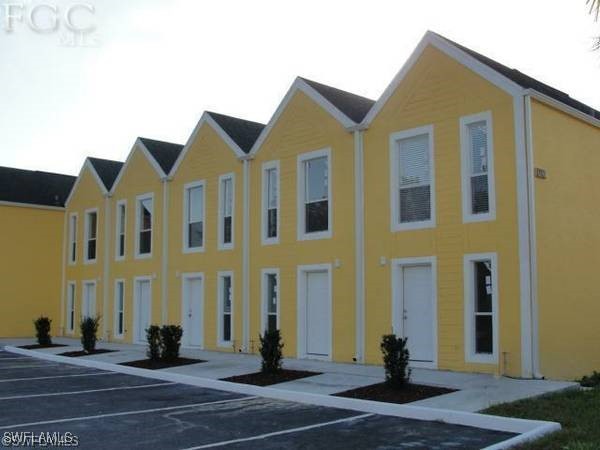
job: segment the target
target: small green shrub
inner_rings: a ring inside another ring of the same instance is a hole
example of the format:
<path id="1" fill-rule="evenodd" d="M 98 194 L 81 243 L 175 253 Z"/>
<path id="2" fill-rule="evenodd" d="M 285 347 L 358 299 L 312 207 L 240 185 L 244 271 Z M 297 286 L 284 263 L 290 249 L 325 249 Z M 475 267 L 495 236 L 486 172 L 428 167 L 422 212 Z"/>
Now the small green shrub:
<path id="1" fill-rule="evenodd" d="M 161 358 L 166 361 L 171 361 L 175 360 L 179 357 L 179 353 L 183 331 L 182 327 L 178 325 L 165 325 L 160 329 L 161 341 Z"/>
<path id="2" fill-rule="evenodd" d="M 595 371 L 590 375 L 582 377 L 580 381 L 581 386 L 588 387 L 600 387 L 600 372 Z"/>
<path id="3" fill-rule="evenodd" d="M 282 349 L 284 345 L 281 340 L 281 335 L 280 330 L 276 329 L 277 330 L 266 331 L 261 337 L 259 334 L 260 346 L 259 350 L 262 358 L 261 367 L 261 371 L 264 373 L 275 373 L 281 370 L 282 362 Z"/>
<path id="4" fill-rule="evenodd" d="M 153 361 L 157 361 L 160 359 L 161 351 L 161 338 L 160 327 L 157 325 L 150 325 L 146 330 L 146 337 L 148 345 L 147 355 L 149 359 Z"/>
<path id="5" fill-rule="evenodd" d="M 36 332 L 36 336 L 38 344 L 42 346 L 48 346 L 52 345 L 51 337 L 50 333 L 52 320 L 45 316 L 41 316 L 34 321 Z"/>
<path id="6" fill-rule="evenodd" d="M 393 334 L 383 335 L 380 346 L 383 356 L 383 360 L 385 371 L 386 382 L 390 387 L 397 388 L 403 387 L 410 380 L 410 368 L 408 367 L 409 359 L 409 352 L 407 346 L 407 338 L 400 338 Z"/>
<path id="7" fill-rule="evenodd" d="M 80 324 L 81 337 L 81 341 L 83 348 L 86 353 L 90 353 L 94 351 L 96 346 L 97 338 L 97 333 L 99 325 L 101 319 L 97 316 L 98 317 L 89 317 L 83 318 Z"/>

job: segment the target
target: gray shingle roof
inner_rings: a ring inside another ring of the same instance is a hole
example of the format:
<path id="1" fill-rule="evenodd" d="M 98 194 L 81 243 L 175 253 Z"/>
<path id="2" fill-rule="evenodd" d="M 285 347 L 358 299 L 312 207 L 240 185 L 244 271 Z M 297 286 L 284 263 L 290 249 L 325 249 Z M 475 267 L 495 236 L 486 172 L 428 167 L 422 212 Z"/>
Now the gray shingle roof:
<path id="1" fill-rule="evenodd" d="M 244 153 L 249 153 L 256 140 L 265 126 L 264 124 L 237 118 L 213 112 L 207 111 L 207 112 L 231 139 L 239 146 Z"/>
<path id="2" fill-rule="evenodd" d="M 34 171 L 5 167 L 0 167 L 0 201 L 4 201 L 28 204 L 63 207 L 66 200 L 76 180 L 74 176 L 38 171 Z"/>
<path id="3" fill-rule="evenodd" d="M 168 174 L 176 161 L 183 148 L 183 145 L 161 141 L 140 137 L 140 141 L 145 145 L 151 155 L 156 161 L 165 173 Z"/>
<path id="4" fill-rule="evenodd" d="M 375 103 L 375 101 L 358 95 L 329 86 L 305 78 L 299 77 L 305 82 L 325 98 L 349 118 L 356 123 L 360 123 Z"/>
<path id="5" fill-rule="evenodd" d="M 107 191 L 110 191 L 114 182 L 117 177 L 120 170 L 123 165 L 123 162 L 92 157 L 88 157 L 88 159 L 93 166 L 104 185 Z"/>

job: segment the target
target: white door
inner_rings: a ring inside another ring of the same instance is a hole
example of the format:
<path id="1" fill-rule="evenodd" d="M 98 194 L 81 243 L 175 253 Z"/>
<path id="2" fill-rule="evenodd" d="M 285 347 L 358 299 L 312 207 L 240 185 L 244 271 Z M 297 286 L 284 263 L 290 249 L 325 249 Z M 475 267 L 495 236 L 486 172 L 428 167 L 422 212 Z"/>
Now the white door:
<path id="1" fill-rule="evenodd" d="M 96 284 L 93 282 L 86 282 L 83 287 L 82 310 L 82 314 L 83 318 L 91 317 L 95 317 L 96 313 Z"/>
<path id="2" fill-rule="evenodd" d="M 435 334 L 434 305 L 432 278 L 432 269 L 430 265 L 418 265 L 400 267 L 402 279 L 402 308 L 399 308 L 399 312 L 402 316 L 402 335 L 408 338 L 408 347 L 410 354 L 410 360 L 415 363 L 425 365 L 432 364 L 435 358 L 435 344 L 434 340 Z"/>
<path id="3" fill-rule="evenodd" d="M 135 310 L 136 316 L 136 321 L 135 340 L 139 343 L 146 343 L 146 329 L 151 325 L 151 284 L 150 280 L 138 280 L 136 288 L 136 306 Z"/>
<path id="4" fill-rule="evenodd" d="M 203 346 L 203 292 L 202 285 L 203 281 L 201 277 L 190 277 L 184 279 L 182 302 L 182 317 L 183 333 L 182 340 L 186 346 Z"/>
<path id="5" fill-rule="evenodd" d="M 306 328 L 305 332 L 306 344 L 306 353 L 308 357 L 313 356 L 326 358 L 330 357 L 331 341 L 331 312 L 329 286 L 329 275 L 327 271 L 320 272 L 306 272 Z"/>

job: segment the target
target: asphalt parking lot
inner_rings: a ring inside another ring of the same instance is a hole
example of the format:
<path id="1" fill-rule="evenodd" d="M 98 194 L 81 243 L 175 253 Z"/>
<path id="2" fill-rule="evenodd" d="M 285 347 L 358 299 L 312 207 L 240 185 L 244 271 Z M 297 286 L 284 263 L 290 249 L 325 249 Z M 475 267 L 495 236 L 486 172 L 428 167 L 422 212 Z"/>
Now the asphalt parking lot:
<path id="1" fill-rule="evenodd" d="M 183 449 L 221 447 L 240 448 L 285 449 L 363 449 L 381 448 L 390 449 L 479 449 L 512 438 L 514 434 L 434 422 L 420 421 L 250 396 L 40 360 L 0 350 L 0 436 L 5 447 L 27 436 L 37 436 L 41 433 L 70 433 L 78 438 L 80 449 L 136 449 L 140 448 Z"/>

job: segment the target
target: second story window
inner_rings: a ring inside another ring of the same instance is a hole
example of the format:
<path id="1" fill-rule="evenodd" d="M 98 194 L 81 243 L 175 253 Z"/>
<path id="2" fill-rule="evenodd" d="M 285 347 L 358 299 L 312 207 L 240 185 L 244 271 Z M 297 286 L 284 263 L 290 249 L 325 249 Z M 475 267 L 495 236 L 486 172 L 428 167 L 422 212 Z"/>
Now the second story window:
<path id="1" fill-rule="evenodd" d="M 116 259 L 123 259 L 125 255 L 125 241 L 126 219 L 126 200 L 122 200 L 117 203 L 116 216 Z"/>
<path id="2" fill-rule="evenodd" d="M 219 178 L 219 248 L 224 249 L 229 249 L 233 248 L 234 218 L 234 174 L 227 174 L 229 175 L 224 175 Z"/>
<path id="3" fill-rule="evenodd" d="M 85 220 L 85 241 L 84 258 L 84 262 L 96 262 L 97 242 L 97 210 L 86 211 Z"/>
<path id="4" fill-rule="evenodd" d="M 299 208 L 298 215 L 299 239 L 314 239 L 331 237 L 331 189 L 330 150 L 321 150 L 299 156 L 298 179 Z"/>
<path id="5" fill-rule="evenodd" d="M 74 264 L 77 259 L 77 213 L 72 213 L 69 217 L 69 228 L 68 232 L 69 236 L 68 243 L 69 241 L 69 246 L 68 250 L 69 254 L 69 263 Z"/>
<path id="6" fill-rule="evenodd" d="M 184 251 L 202 250 L 204 246 L 204 182 L 197 182 L 186 185 L 184 192 Z"/>
<path id="7" fill-rule="evenodd" d="M 392 231 L 421 228 L 433 226 L 435 221 L 434 217 L 433 154 L 433 128 L 429 126 L 393 133 L 390 137 L 391 199 L 391 223 Z"/>
<path id="8" fill-rule="evenodd" d="M 495 203 L 494 184 L 492 130 L 492 122 L 491 113 L 487 112 L 461 118 L 462 185 L 463 195 L 463 221 L 468 222 L 472 221 L 491 220 L 495 219 Z"/>
<path id="9" fill-rule="evenodd" d="M 264 244 L 277 243 L 279 232 L 279 162 L 270 162 L 263 165 L 263 179 L 262 184 L 263 192 L 262 203 L 263 207 L 262 222 L 262 240 Z"/>
<path id="10" fill-rule="evenodd" d="M 152 240 L 153 218 L 153 198 L 152 193 L 137 197 L 137 210 L 136 227 L 137 231 L 136 248 L 136 256 L 141 257 L 146 256 L 150 256 L 152 252 Z"/>

